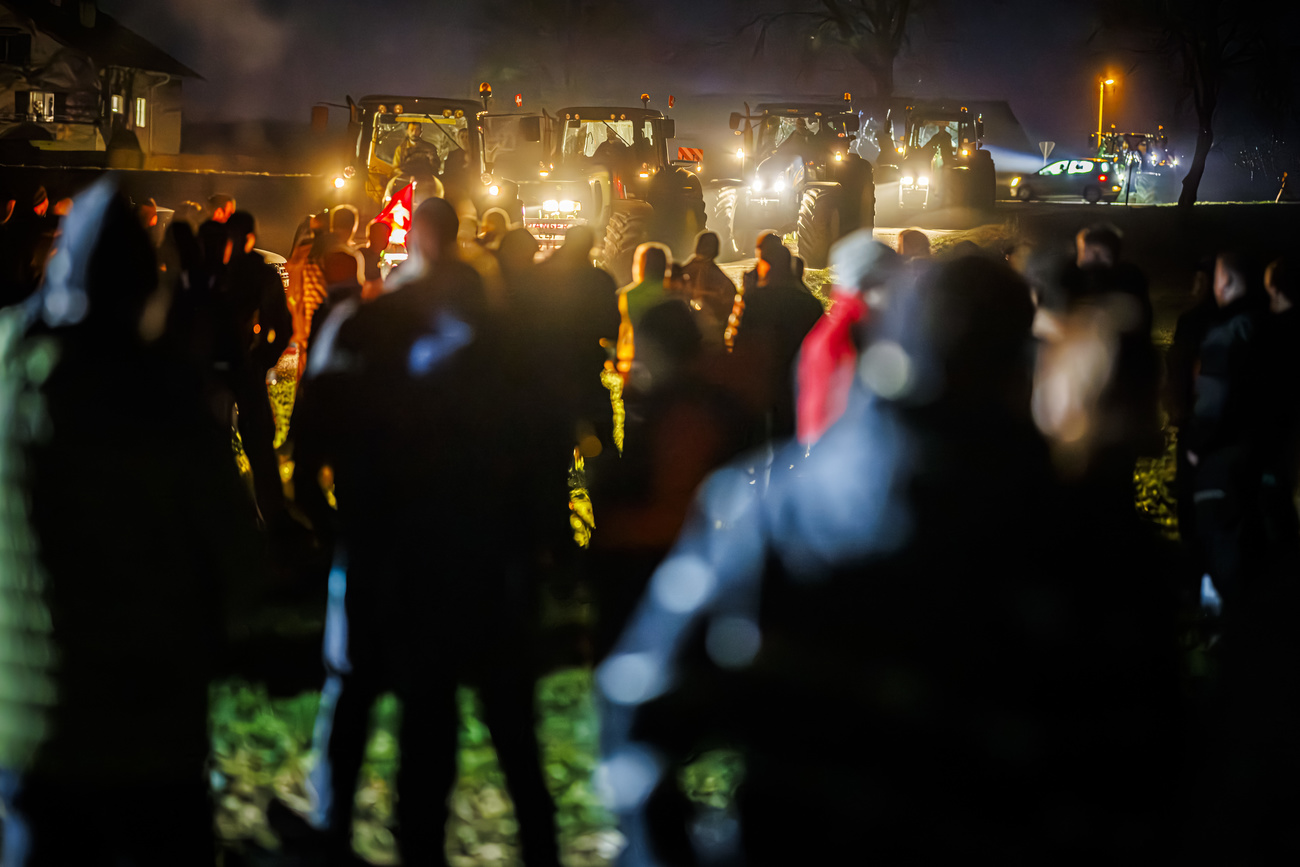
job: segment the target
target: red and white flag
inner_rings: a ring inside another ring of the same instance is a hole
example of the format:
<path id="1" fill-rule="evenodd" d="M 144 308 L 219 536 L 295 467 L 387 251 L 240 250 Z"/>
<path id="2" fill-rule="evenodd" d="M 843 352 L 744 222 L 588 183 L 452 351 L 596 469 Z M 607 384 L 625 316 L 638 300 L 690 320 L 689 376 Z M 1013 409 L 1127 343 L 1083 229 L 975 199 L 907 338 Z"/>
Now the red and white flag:
<path id="1" fill-rule="evenodd" d="M 407 232 L 410 226 L 413 210 L 413 201 L 414 183 L 410 183 L 393 195 L 389 202 L 374 220 L 387 223 L 392 227 L 389 243 L 404 245 Z"/>

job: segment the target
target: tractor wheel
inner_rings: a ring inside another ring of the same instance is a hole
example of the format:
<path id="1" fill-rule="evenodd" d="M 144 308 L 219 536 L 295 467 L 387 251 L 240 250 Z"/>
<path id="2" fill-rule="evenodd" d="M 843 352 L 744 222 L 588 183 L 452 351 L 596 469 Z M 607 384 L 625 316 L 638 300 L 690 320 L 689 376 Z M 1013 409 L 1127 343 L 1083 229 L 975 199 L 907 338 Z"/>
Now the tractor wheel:
<path id="1" fill-rule="evenodd" d="M 736 225 L 736 210 L 739 193 L 739 188 L 733 185 L 725 185 L 708 192 L 706 202 L 709 209 L 707 222 L 709 229 L 718 235 L 720 252 L 718 260 L 729 261 L 740 257 L 741 252 L 737 246 Z"/>
<path id="2" fill-rule="evenodd" d="M 620 286 L 631 282 L 633 257 L 637 247 L 649 238 L 649 224 L 653 211 L 646 203 L 633 200 L 616 201 L 616 207 L 607 225 L 600 264 L 614 276 Z"/>
<path id="3" fill-rule="evenodd" d="M 841 232 L 841 189 L 837 186 L 815 186 L 805 189 L 801 199 L 796 231 L 798 250 L 808 268 L 819 269 L 827 267 L 830 247 L 839 237 Z"/>
<path id="4" fill-rule="evenodd" d="M 1083 192 L 1083 197 L 1087 203 L 1092 204 L 1098 203 L 1101 197 L 1101 190 L 1095 186 L 1086 186 Z"/>
<path id="5" fill-rule="evenodd" d="M 993 160 L 991 155 L 987 150 L 977 149 L 971 169 L 970 189 L 969 193 L 971 207 L 982 210 L 988 210 L 992 209 L 996 195 L 996 178 Z"/>

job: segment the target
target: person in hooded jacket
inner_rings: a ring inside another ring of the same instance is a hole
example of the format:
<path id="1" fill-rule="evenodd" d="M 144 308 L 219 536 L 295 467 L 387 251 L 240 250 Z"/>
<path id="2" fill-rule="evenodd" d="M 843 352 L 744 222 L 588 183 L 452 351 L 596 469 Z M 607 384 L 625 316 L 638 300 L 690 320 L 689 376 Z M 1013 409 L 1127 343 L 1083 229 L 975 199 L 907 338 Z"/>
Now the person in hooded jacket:
<path id="1" fill-rule="evenodd" d="M 0 401 L 5 461 L 0 483 L 3 511 L 0 641 L 6 648 L 0 670 L 0 794 L 4 807 L 4 863 L 13 867 L 82 864 L 215 864 L 209 777 L 208 692 L 229 634 L 252 590 L 265 578 L 256 518 L 231 457 L 229 431 L 211 417 L 197 384 L 201 374 L 160 335 L 166 320 L 166 290 L 159 291 L 154 250 L 128 202 L 106 178 L 80 194 L 67 218 L 45 282 L 28 304 L 0 315 Z M 123 823 L 118 804 L 146 805 L 149 823 Z"/>

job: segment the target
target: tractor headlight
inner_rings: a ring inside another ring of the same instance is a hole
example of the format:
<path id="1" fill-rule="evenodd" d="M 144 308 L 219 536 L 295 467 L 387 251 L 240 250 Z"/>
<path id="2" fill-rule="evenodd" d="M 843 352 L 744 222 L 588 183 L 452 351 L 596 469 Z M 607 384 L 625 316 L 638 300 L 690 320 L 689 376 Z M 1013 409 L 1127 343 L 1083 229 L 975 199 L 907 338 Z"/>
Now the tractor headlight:
<path id="1" fill-rule="evenodd" d="M 493 197 L 499 196 L 500 191 L 499 185 L 493 184 L 488 187 L 488 194 Z"/>
<path id="2" fill-rule="evenodd" d="M 928 181 L 929 181 L 928 177 L 922 176 L 918 178 L 917 182 L 919 186 L 928 186 Z"/>
<path id="3" fill-rule="evenodd" d="M 343 168 L 342 175 L 344 179 L 350 179 L 354 177 L 356 173 L 355 168 L 350 165 Z"/>
<path id="4" fill-rule="evenodd" d="M 905 186 L 910 186 L 914 184 L 914 177 L 910 176 L 905 176 L 901 178 L 901 184 Z"/>
<path id="5" fill-rule="evenodd" d="M 572 200 L 563 200 L 558 203 L 558 210 L 564 213 L 572 213 L 577 210 L 577 203 Z"/>
<path id="6" fill-rule="evenodd" d="M 545 200 L 542 204 L 543 211 L 550 212 L 555 212 L 559 210 L 559 204 L 557 200 L 550 199 L 552 200 Z"/>
<path id="7" fill-rule="evenodd" d="M 755 177 L 752 186 L 752 190 L 755 192 L 762 192 L 762 181 L 761 177 Z"/>
<path id="8" fill-rule="evenodd" d="M 960 151 L 960 156 L 964 157 L 968 156 L 968 150 L 964 148 Z"/>
<path id="9" fill-rule="evenodd" d="M 843 154 L 838 152 L 837 151 L 834 158 L 836 162 L 843 161 Z"/>
<path id="10" fill-rule="evenodd" d="M 777 178 L 774 184 L 774 191 L 779 193 L 783 191 L 785 187 L 785 183 L 784 179 Z"/>
<path id="11" fill-rule="evenodd" d="M 344 178 L 340 176 L 335 178 L 333 184 L 336 189 L 341 189 L 345 186 L 346 182 Z"/>

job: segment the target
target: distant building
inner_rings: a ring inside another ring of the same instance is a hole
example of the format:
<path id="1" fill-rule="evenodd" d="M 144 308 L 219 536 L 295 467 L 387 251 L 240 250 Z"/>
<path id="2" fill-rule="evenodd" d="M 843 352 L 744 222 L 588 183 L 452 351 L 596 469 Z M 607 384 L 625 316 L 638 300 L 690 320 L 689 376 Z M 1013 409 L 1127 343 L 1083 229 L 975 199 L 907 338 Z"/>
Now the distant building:
<path id="1" fill-rule="evenodd" d="M 128 165 L 149 156 L 178 154 L 181 146 L 181 79 L 202 77 L 97 8 L 95 0 L 0 0 L 0 151 L 11 157 L 14 142 L 43 151 L 79 152 L 96 163 Z"/>

